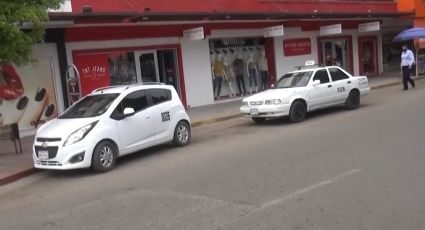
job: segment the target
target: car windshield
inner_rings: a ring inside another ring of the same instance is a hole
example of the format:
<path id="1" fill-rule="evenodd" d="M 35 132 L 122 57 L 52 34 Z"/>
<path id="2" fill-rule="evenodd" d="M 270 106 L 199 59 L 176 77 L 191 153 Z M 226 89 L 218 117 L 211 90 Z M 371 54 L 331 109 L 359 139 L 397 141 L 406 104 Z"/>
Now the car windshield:
<path id="1" fill-rule="evenodd" d="M 119 94 L 100 94 L 98 95 L 92 95 L 85 97 L 67 110 L 58 118 L 62 119 L 83 118 L 94 117 L 99 116 L 106 112 L 113 101 L 117 98 Z"/>
<path id="2" fill-rule="evenodd" d="M 307 85 L 313 73 L 313 71 L 307 71 L 305 72 L 298 72 L 285 74 L 284 76 L 280 78 L 275 87 L 276 88 L 288 88 L 299 87 L 303 87 Z"/>

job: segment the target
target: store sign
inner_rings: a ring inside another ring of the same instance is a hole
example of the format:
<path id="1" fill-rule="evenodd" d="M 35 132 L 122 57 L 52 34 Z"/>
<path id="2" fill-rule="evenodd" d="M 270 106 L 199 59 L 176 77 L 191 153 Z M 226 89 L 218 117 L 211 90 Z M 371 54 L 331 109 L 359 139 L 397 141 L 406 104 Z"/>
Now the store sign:
<path id="1" fill-rule="evenodd" d="M 310 38 L 298 38 L 296 39 L 288 39 L 283 41 L 284 53 L 285 56 L 295 56 L 311 54 L 311 42 Z"/>
<path id="2" fill-rule="evenodd" d="M 80 75 L 80 80 L 82 97 L 90 93 L 94 90 L 101 87 L 110 86 L 110 79 L 108 58 L 107 54 L 92 54 L 74 55 L 74 63 L 76 66 Z"/>
<path id="3" fill-rule="evenodd" d="M 218 39 L 210 40 L 210 48 L 222 48 L 241 47 L 250 47 L 263 46 L 266 40 L 262 37 L 258 38 L 232 38 Z"/>
<path id="4" fill-rule="evenodd" d="M 320 27 L 320 35 L 329 35 L 338 34 L 342 33 L 342 25 L 340 24 L 334 24 L 336 25 L 324 26 Z"/>
<path id="5" fill-rule="evenodd" d="M 362 32 L 366 32 L 379 31 L 380 29 L 380 23 L 378 20 L 377 22 L 373 22 L 360 24 L 358 26 L 358 31 L 362 33 Z"/>
<path id="6" fill-rule="evenodd" d="M 279 25 L 281 26 L 268 27 L 263 29 L 264 38 L 265 37 L 275 37 L 284 36 L 284 30 L 283 25 Z"/>
<path id="7" fill-rule="evenodd" d="M 186 30 L 183 31 L 183 38 L 186 40 L 203 40 L 205 37 L 204 31 L 203 27 L 199 27 L 197 28 Z"/>

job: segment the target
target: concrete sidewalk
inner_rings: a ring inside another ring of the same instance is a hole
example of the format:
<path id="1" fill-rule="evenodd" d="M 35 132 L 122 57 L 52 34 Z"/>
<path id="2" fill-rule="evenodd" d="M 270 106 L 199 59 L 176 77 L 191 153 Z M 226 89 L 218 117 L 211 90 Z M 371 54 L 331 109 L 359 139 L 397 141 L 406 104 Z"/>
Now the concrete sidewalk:
<path id="1" fill-rule="evenodd" d="M 32 150 L 31 150 L 34 137 L 26 137 L 22 139 L 23 154 L 15 154 L 14 149 L 13 142 L 9 141 L 0 141 L 0 186 L 17 180 L 38 171 L 33 168 L 32 161 Z M 214 104 L 189 109 L 188 113 L 191 118 L 193 127 L 201 126 L 202 125 L 236 118 L 240 117 L 239 108 L 242 98 L 234 98 L 229 100 L 218 102 Z M 383 76 L 371 77 L 369 79 L 369 85 L 373 89 L 400 84 L 402 88 L 399 73 L 393 73 L 387 73 Z"/>

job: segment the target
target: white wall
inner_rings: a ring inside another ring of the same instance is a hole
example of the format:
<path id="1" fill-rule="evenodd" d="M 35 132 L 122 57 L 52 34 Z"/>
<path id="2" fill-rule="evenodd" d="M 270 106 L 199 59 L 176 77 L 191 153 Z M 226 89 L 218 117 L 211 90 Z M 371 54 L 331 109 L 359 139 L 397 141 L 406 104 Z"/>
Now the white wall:
<path id="1" fill-rule="evenodd" d="M 193 107 L 205 105 L 210 104 L 214 102 L 213 92 L 212 77 L 210 60 L 209 51 L 209 44 L 208 40 L 192 41 L 184 40 L 182 39 L 180 44 L 181 44 L 182 51 L 183 67 L 185 79 L 187 102 L 188 106 Z"/>
<path id="2" fill-rule="evenodd" d="M 54 81 L 56 97 L 57 104 L 59 113 L 63 112 L 64 108 L 64 104 L 62 87 L 61 82 L 61 77 L 60 73 L 58 56 L 56 44 L 54 43 L 46 43 L 42 44 L 37 44 L 32 46 L 32 55 L 34 58 L 43 59 L 51 59 L 52 61 L 52 66 L 54 77 Z"/>

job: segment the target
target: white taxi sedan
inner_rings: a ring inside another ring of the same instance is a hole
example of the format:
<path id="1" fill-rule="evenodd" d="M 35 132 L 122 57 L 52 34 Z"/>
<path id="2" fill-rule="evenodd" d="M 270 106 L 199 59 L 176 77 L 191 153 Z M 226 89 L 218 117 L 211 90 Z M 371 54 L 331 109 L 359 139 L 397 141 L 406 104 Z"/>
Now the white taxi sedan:
<path id="1" fill-rule="evenodd" d="M 240 111 L 244 117 L 250 117 L 257 123 L 265 121 L 268 118 L 274 118 L 286 116 L 293 122 L 300 122 L 304 120 L 307 112 L 324 108 L 343 105 L 348 109 L 355 109 L 359 107 L 360 103 L 360 97 L 367 95 L 370 91 L 368 84 L 368 80 L 366 76 L 353 76 L 338 66 L 325 66 L 327 67 L 310 68 L 291 72 L 280 78 L 276 84 L 270 89 L 243 99 L 243 104 L 240 108 Z"/>

